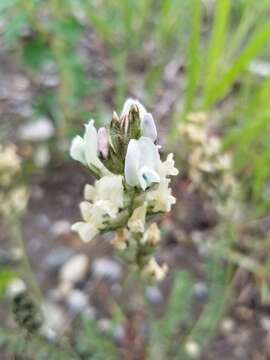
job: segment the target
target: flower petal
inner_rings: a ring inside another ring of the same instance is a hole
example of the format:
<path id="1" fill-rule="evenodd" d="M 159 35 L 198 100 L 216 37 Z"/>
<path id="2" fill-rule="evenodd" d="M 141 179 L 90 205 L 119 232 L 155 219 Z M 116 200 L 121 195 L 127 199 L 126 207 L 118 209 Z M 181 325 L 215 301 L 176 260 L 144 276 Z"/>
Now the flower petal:
<path id="1" fill-rule="evenodd" d="M 153 183 L 158 183 L 160 182 L 160 178 L 158 174 L 153 170 L 145 166 L 143 166 L 140 171 L 139 177 L 139 181 L 142 188 L 144 190 L 148 187 Z"/>
<path id="2" fill-rule="evenodd" d="M 93 212 L 93 204 L 89 203 L 91 202 L 84 201 L 80 203 L 80 209 L 82 217 L 84 221 L 91 221 L 91 219 Z"/>
<path id="3" fill-rule="evenodd" d="M 97 198 L 100 200 L 108 200 L 112 203 L 118 208 L 122 208 L 123 206 L 124 197 L 123 178 L 121 175 L 106 175 L 108 176 L 104 176 L 98 181 L 96 183 Z"/>
<path id="4" fill-rule="evenodd" d="M 77 135 L 72 141 L 70 149 L 70 156 L 75 160 L 80 162 L 85 165 L 87 164 L 87 162 L 85 156 L 84 146 L 84 142 L 83 138 Z"/>
<path id="5" fill-rule="evenodd" d="M 77 232 L 82 240 L 85 242 L 89 242 L 90 241 L 97 235 L 99 231 L 98 230 L 93 224 L 82 222 L 78 222 L 74 224 L 73 224 L 71 228 L 72 230 Z"/>
<path id="6" fill-rule="evenodd" d="M 85 200 L 90 201 L 92 201 L 93 202 L 95 198 L 96 190 L 94 186 L 87 184 L 86 183 L 84 190 L 84 196 Z"/>
<path id="7" fill-rule="evenodd" d="M 140 149 L 138 145 L 138 141 L 133 139 L 129 142 L 125 160 L 125 178 L 128 185 L 133 186 L 137 186 L 139 183 L 139 175 L 140 155 Z"/>
<path id="8" fill-rule="evenodd" d="M 151 113 L 146 113 L 143 117 L 141 123 L 141 131 L 143 136 L 146 137 L 150 138 L 153 142 L 155 142 L 157 138 L 157 131 L 156 127 L 155 122 Z"/>
<path id="9" fill-rule="evenodd" d="M 144 231 L 145 222 L 147 206 L 146 201 L 143 205 L 135 209 L 132 214 L 128 222 L 128 227 L 132 233 L 143 233 Z"/>
<path id="10" fill-rule="evenodd" d="M 138 145 L 140 150 L 140 156 L 141 154 L 140 163 L 141 167 L 145 165 L 146 166 L 153 169 L 157 169 L 160 165 L 160 157 L 159 153 L 158 148 L 152 141 L 150 138 L 142 136 L 138 141 Z"/>

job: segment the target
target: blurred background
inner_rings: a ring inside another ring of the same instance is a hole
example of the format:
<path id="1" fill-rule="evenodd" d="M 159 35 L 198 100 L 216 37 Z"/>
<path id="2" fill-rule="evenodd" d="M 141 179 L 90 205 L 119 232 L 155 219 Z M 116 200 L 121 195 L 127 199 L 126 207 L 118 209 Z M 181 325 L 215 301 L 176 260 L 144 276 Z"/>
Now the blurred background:
<path id="1" fill-rule="evenodd" d="M 51 0 L 1 0 L 0 5 L 0 322 L 0 359 L 122 359 L 126 360 L 161 359 L 241 359 L 261 360 L 270 358 L 270 184 L 269 180 L 270 144 L 270 0 Z M 68 152 L 70 141 L 74 135 L 83 132 L 83 123 L 94 117 L 96 125 L 106 124 L 111 118 L 113 109 L 120 113 L 125 99 L 130 96 L 139 99 L 154 116 L 164 151 L 174 151 L 180 173 L 173 185 L 177 202 L 171 214 L 159 218 L 163 239 L 157 258 L 170 264 L 169 276 L 161 284 L 141 282 L 128 276 L 128 269 L 111 250 L 110 241 L 113 234 L 99 237 L 89 244 L 82 244 L 76 234 L 70 232 L 70 225 L 80 218 L 78 205 L 82 198 L 83 184 L 93 182 L 87 171 L 70 159 Z M 16 315 L 17 303 L 10 301 L 11 286 L 27 286 L 27 292 L 45 315 L 43 337 L 35 339 L 19 329 L 22 322 Z"/>

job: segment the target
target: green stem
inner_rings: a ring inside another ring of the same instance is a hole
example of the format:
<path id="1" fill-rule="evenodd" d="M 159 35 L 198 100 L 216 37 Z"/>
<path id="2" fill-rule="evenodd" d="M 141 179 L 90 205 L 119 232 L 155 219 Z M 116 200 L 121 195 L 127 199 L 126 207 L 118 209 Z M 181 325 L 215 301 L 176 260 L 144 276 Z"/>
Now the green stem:
<path id="1" fill-rule="evenodd" d="M 14 241 L 15 242 L 17 247 L 21 250 L 23 259 L 22 258 L 22 263 L 23 271 L 27 280 L 28 284 L 30 288 L 38 299 L 42 300 L 43 296 L 39 286 L 36 278 L 33 273 L 27 253 L 24 241 L 22 237 L 21 230 L 21 226 L 19 217 L 15 215 L 11 215 L 10 217 L 9 215 L 8 221 L 11 226 L 9 227 L 12 229 L 12 233 Z"/>

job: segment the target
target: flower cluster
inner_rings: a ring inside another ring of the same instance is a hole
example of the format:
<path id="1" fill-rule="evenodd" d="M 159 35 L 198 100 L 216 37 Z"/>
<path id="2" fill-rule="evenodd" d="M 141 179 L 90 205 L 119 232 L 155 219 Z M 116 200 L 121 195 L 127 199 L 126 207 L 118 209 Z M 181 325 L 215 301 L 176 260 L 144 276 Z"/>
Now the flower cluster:
<path id="1" fill-rule="evenodd" d="M 153 117 L 138 100 L 128 99 L 125 103 L 120 117 L 114 112 L 110 124 L 106 127 L 102 127 L 97 130 L 94 125 L 94 120 L 90 120 L 85 129 L 83 137 L 77 136 L 73 139 L 70 150 L 71 157 L 84 165 L 95 175 L 97 179 L 94 185 L 86 185 L 84 191 L 84 201 L 79 204 L 83 221 L 75 223 L 71 228 L 78 233 L 82 240 L 87 242 L 93 239 L 98 233 L 113 230 L 117 231 L 112 243 L 116 248 L 122 251 L 127 260 L 138 265 L 140 269 L 158 279 L 162 279 L 166 273 L 167 265 L 159 266 L 152 256 L 155 247 L 160 240 L 159 229 L 155 223 L 146 228 L 146 223 L 149 218 L 156 214 L 170 211 L 171 207 L 175 202 L 175 198 L 171 194 L 170 177 L 179 174 L 174 165 L 173 154 L 169 154 L 166 160 L 162 161 L 160 157 L 160 146 L 156 144 L 157 140 L 157 131 Z"/>
<path id="2" fill-rule="evenodd" d="M 187 115 L 187 121 L 179 126 L 181 137 L 188 143 L 187 164 L 188 162 L 188 175 L 195 187 L 199 188 L 209 195 L 211 198 L 215 198 L 217 205 L 217 210 L 223 215 L 227 212 L 229 203 L 238 191 L 237 183 L 232 173 L 232 161 L 231 154 L 223 150 L 220 136 L 211 128 L 206 113 L 191 113 Z"/>
<path id="3" fill-rule="evenodd" d="M 17 150 L 14 144 L 8 144 L 4 146 L 0 144 L 0 214 L 3 214 L 5 216 L 11 216 L 12 214 L 19 213 L 24 210 L 27 203 L 28 197 L 28 193 L 26 188 L 17 181 L 19 177 L 21 169 L 21 162 L 20 158 L 17 154 Z"/>

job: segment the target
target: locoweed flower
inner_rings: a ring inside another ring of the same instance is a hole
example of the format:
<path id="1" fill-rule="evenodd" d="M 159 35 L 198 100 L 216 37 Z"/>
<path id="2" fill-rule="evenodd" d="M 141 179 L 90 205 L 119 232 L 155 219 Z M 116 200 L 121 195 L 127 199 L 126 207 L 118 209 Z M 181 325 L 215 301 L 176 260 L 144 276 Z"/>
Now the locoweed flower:
<path id="1" fill-rule="evenodd" d="M 143 273 L 160 280 L 165 276 L 167 269 L 165 265 L 160 267 L 153 257 L 155 246 L 160 242 L 160 233 L 156 222 L 145 229 L 148 219 L 156 214 L 170 211 L 171 206 L 175 203 L 175 199 L 172 195 L 170 186 L 171 176 L 175 176 L 179 173 L 174 164 L 173 154 L 169 154 L 166 160 L 162 161 L 159 150 L 160 146 L 156 144 L 157 136 L 156 126 L 153 117 L 138 100 L 128 99 L 124 105 L 120 117 L 114 112 L 110 123 L 105 127 L 101 127 L 97 132 L 92 119 L 85 127 L 84 137 L 76 136 L 71 143 L 70 154 L 72 158 L 80 162 L 85 166 L 98 178 L 94 185 L 86 185 L 84 191 L 84 200 L 80 205 L 82 220 L 72 225 L 72 230 L 77 232 L 83 241 L 91 241 L 98 233 L 115 230 L 116 234 L 111 243 L 130 262 L 136 264 Z"/>

